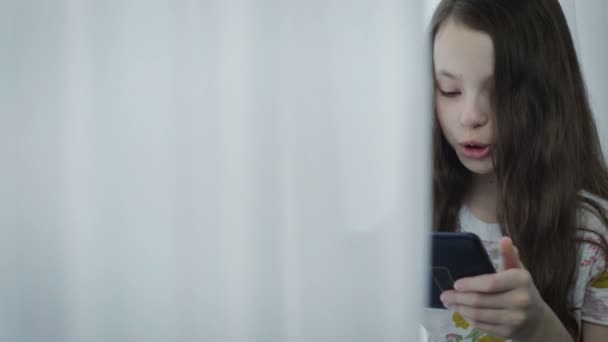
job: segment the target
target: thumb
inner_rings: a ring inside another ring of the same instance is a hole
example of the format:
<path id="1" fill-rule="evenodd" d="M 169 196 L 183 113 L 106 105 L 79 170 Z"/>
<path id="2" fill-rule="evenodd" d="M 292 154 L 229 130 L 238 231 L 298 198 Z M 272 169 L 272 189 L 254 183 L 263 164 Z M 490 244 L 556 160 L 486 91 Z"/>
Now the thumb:
<path id="1" fill-rule="evenodd" d="M 502 262 L 502 269 L 506 270 L 514 268 L 523 268 L 522 264 L 519 257 L 519 253 L 517 249 L 513 244 L 511 239 L 507 237 L 500 239 L 500 247 Z"/>

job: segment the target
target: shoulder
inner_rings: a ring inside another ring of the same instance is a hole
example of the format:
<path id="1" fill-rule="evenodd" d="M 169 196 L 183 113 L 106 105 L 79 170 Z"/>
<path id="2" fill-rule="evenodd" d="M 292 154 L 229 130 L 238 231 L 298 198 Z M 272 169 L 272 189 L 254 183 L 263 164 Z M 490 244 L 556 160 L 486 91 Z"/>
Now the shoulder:
<path id="1" fill-rule="evenodd" d="M 579 198 L 580 202 L 579 209 L 579 217 L 588 220 L 595 220 L 599 219 L 599 214 L 606 216 L 608 213 L 608 199 L 599 197 L 599 196 L 584 191 L 579 193 Z M 604 229 L 608 228 L 604 225 Z"/>
<path id="2" fill-rule="evenodd" d="M 608 238 L 608 200 L 585 192 L 580 193 L 580 203 L 577 215 L 579 232 L 580 231 L 584 237 L 596 241 L 601 236 Z"/>
<path id="3" fill-rule="evenodd" d="M 608 235 L 608 200 L 600 198 L 588 193 L 581 193 L 581 202 L 578 212 L 578 236 L 581 241 L 580 251 L 581 259 L 581 268 L 590 268 L 592 278 L 605 272 L 606 266 Z"/>
<path id="4" fill-rule="evenodd" d="M 607 253 L 608 227 L 608 200 L 586 193 L 581 196 L 581 204 L 578 212 L 579 228 L 579 237 L 581 241 L 579 248 L 580 260 L 577 287 L 581 289 L 583 294 L 581 311 L 579 316 L 581 320 L 601 325 L 608 326 L 608 280 L 607 263 L 608 257 Z"/>

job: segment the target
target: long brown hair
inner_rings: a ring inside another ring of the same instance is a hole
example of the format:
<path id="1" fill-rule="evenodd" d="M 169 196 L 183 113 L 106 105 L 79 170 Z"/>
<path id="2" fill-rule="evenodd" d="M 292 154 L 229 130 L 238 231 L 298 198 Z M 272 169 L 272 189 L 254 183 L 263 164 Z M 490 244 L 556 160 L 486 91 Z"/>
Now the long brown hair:
<path id="1" fill-rule="evenodd" d="M 581 241 L 579 211 L 583 206 L 592 212 L 608 227 L 607 211 L 592 196 L 608 199 L 608 174 L 571 35 L 565 17 L 557 0 L 443 0 L 435 12 L 431 24 L 431 46 L 442 23 L 450 19 L 487 34 L 492 38 L 495 50 L 494 95 L 496 122 L 494 134 L 496 138 L 493 160 L 499 188 L 498 217 L 503 234 L 511 237 L 543 298 L 569 331 L 576 337 L 579 329 L 573 316 L 569 292 L 575 280 L 579 248 Z M 472 177 L 470 172 L 464 168 L 442 134 L 435 119 L 434 145 L 433 203 L 434 207 L 433 228 L 437 231 L 454 231 L 459 229 L 458 214 Z M 600 233 L 597 238 L 583 241 L 599 245 L 606 255 L 607 243 Z"/>

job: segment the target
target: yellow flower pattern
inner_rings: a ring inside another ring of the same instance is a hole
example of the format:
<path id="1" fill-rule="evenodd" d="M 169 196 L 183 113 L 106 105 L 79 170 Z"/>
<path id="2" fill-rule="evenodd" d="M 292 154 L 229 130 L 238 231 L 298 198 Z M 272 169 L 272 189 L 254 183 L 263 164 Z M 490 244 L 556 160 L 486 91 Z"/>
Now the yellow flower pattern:
<path id="1" fill-rule="evenodd" d="M 469 340 L 473 342 L 505 342 L 505 340 L 489 335 L 485 334 L 481 331 L 477 329 L 473 329 L 465 338 L 465 340 Z M 452 320 L 455 326 L 455 327 L 466 330 L 469 329 L 470 325 L 458 312 L 454 312 L 452 316 Z M 449 333 L 446 337 L 446 341 L 454 341 L 454 335 Z M 456 340 L 460 341 L 461 339 Z"/>
<path id="2" fill-rule="evenodd" d="M 590 284 L 591 287 L 604 289 L 608 288 L 608 272 L 605 272 L 593 280 Z"/>
<path id="3" fill-rule="evenodd" d="M 506 342 L 504 341 L 506 340 L 502 339 L 488 335 L 485 335 L 477 340 L 477 342 Z"/>
<path id="4" fill-rule="evenodd" d="M 452 314 L 452 319 L 454 323 L 457 328 L 468 329 L 470 325 L 469 324 L 458 312 L 454 312 L 453 316 Z"/>

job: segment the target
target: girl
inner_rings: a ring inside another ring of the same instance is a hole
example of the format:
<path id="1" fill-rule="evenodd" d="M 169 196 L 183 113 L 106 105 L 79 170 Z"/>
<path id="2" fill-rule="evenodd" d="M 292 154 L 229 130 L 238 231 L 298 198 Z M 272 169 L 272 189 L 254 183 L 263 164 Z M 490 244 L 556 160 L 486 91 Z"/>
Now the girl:
<path id="1" fill-rule="evenodd" d="M 573 43 L 564 15 L 557 0 L 443 0 L 435 12 L 431 26 L 435 91 L 434 174 L 434 231 L 469 231 L 479 235 L 499 271 L 495 274 L 461 279 L 454 284 L 455 289 L 442 293 L 442 301 L 449 310 L 427 310 L 425 324 L 434 341 L 576 341 L 593 342 L 608 341 L 608 301 L 607 244 L 608 172 L 603 157 Z"/>

